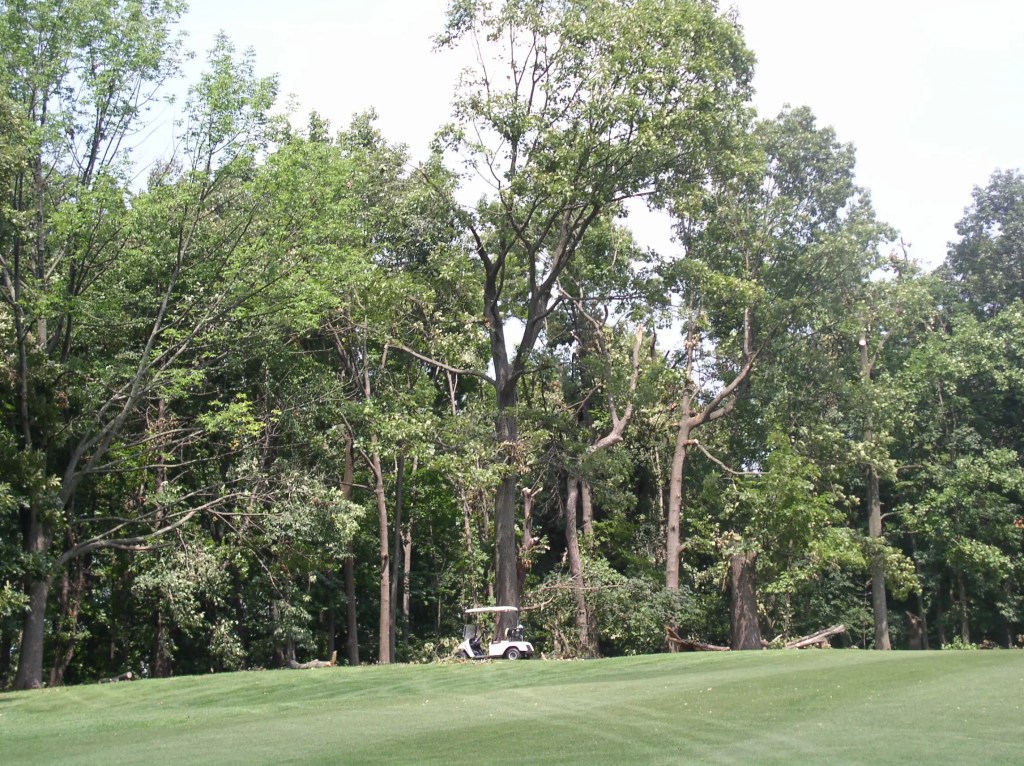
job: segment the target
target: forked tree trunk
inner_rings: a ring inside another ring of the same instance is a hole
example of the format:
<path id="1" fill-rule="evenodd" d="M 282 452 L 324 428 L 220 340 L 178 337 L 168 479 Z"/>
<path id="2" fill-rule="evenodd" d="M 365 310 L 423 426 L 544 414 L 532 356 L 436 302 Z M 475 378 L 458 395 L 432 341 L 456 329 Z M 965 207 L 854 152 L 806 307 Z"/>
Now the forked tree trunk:
<path id="1" fill-rule="evenodd" d="M 517 559 L 517 581 L 519 594 L 525 592 L 526 579 L 533 564 L 531 551 L 539 540 L 533 535 L 533 510 L 535 502 L 536 492 L 531 488 L 522 488 L 524 511 L 523 536 Z"/>
<path id="2" fill-rule="evenodd" d="M 734 553 L 729 560 L 730 580 L 730 624 L 731 640 L 730 645 L 733 650 L 759 650 L 763 648 L 762 639 L 759 625 L 756 586 L 756 553 Z"/>
<path id="3" fill-rule="evenodd" d="M 744 311 L 743 363 L 736 376 L 706 403 L 699 406 L 693 389 L 697 351 L 701 344 L 700 334 L 695 323 L 690 323 L 685 343 L 687 361 L 683 393 L 680 404 L 675 446 L 669 480 L 669 494 L 666 527 L 666 588 L 678 591 L 681 553 L 681 512 L 683 501 L 683 487 L 689 446 L 700 446 L 693 437 L 694 432 L 703 425 L 723 418 L 734 410 L 738 400 L 748 386 L 758 355 L 753 346 L 753 310 L 748 307 Z"/>
<path id="4" fill-rule="evenodd" d="M 567 480 L 566 504 L 564 510 L 565 535 L 567 548 L 567 556 L 573 587 L 575 606 L 575 619 L 579 643 L 580 657 L 597 657 L 597 644 L 592 629 L 592 622 L 586 596 L 581 553 L 579 546 L 577 524 L 577 510 L 579 502 L 581 480 L 571 474 Z"/>

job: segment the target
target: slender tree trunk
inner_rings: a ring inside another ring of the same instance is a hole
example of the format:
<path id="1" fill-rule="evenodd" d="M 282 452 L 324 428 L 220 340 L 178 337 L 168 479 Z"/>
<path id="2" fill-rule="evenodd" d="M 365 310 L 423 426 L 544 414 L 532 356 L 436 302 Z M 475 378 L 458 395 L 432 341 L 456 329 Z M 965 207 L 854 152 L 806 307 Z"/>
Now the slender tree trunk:
<path id="1" fill-rule="evenodd" d="M 885 588 L 884 558 L 880 550 L 882 531 L 882 520 L 878 473 L 874 465 L 869 464 L 866 470 L 869 537 L 878 544 L 872 553 L 870 567 L 872 586 L 872 603 L 874 627 L 874 648 L 880 650 L 890 650 L 891 646 L 888 622 L 888 612 Z M 869 355 L 866 334 L 862 333 L 859 343 L 860 349 L 862 381 L 866 387 L 870 388 L 872 384 L 872 365 Z M 873 439 L 873 416 L 869 413 L 866 419 L 864 438 L 865 443 L 871 443 Z"/>
<path id="2" fill-rule="evenodd" d="M 577 531 L 577 511 L 579 500 L 581 480 L 571 475 L 567 479 L 566 503 L 564 511 L 565 534 L 567 549 L 567 555 L 572 582 L 575 605 L 575 618 L 579 642 L 580 655 L 587 658 L 597 656 L 597 647 L 591 629 L 590 612 L 586 601 L 585 584 Z"/>
<path id="3" fill-rule="evenodd" d="M 690 440 L 691 423 L 685 415 L 678 427 L 676 442 L 669 480 L 669 495 L 666 530 L 666 588 L 675 591 L 680 588 L 681 540 L 680 530 L 681 524 L 681 513 L 683 498 L 683 487 L 688 447 Z"/>
<path id="4" fill-rule="evenodd" d="M 730 558 L 729 566 L 730 572 L 730 614 L 731 648 L 735 650 L 758 650 L 763 649 L 762 639 L 759 625 L 756 589 L 756 553 L 734 553 Z"/>
<path id="5" fill-rule="evenodd" d="M 66 635 L 61 645 L 56 647 L 54 653 L 54 663 L 51 669 L 49 687 L 63 686 L 67 669 L 72 661 L 77 643 L 77 630 L 78 618 L 85 587 L 86 562 L 80 560 L 68 564 L 62 573 L 59 602 L 61 615 L 60 619 L 62 628 L 61 633 Z"/>
<path id="6" fill-rule="evenodd" d="M 348 546 L 348 553 L 343 564 L 343 571 L 346 595 L 346 651 L 348 662 L 352 667 L 360 664 L 355 580 L 354 547 L 351 541 Z"/>
<path id="7" fill-rule="evenodd" d="M 923 588 L 919 588 L 916 593 L 917 608 L 921 626 L 921 648 L 925 650 L 929 650 L 929 628 L 927 614 L 927 608 L 923 596 Z M 912 549 L 912 554 L 916 572 L 920 575 L 917 552 L 916 536 L 911 533 L 910 538 Z"/>
<path id="8" fill-rule="evenodd" d="M 378 515 L 379 541 L 379 599 L 378 644 L 378 664 L 388 664 L 392 662 L 391 650 L 391 603 L 389 523 L 382 469 L 379 453 L 374 452 L 371 457 L 371 463 L 375 479 L 375 493 Z"/>
<path id="9" fill-rule="evenodd" d="M 665 483 L 662 479 L 663 475 L 660 451 L 656 445 L 654 452 L 655 458 L 657 505 L 657 512 L 655 517 L 657 526 L 657 533 L 655 539 L 659 541 L 667 540 L 666 531 L 666 524 L 668 508 L 666 503 L 665 490 Z M 654 559 L 656 565 L 665 566 L 664 557 L 667 553 L 667 543 L 656 547 L 656 553 Z"/>
<path id="10" fill-rule="evenodd" d="M 936 621 L 938 633 L 939 645 L 941 647 L 947 644 L 947 638 L 945 614 L 943 603 L 943 590 L 940 576 L 940 583 L 936 591 L 936 596 L 935 600 L 936 608 Z"/>
<path id="11" fill-rule="evenodd" d="M 166 678 L 171 676 L 172 672 L 171 658 L 168 649 L 169 638 L 168 633 L 168 627 L 165 623 L 159 604 L 154 610 L 153 621 L 154 634 L 153 639 L 153 660 L 150 672 L 153 678 Z"/>
<path id="12" fill-rule="evenodd" d="M 874 624 L 874 648 L 880 650 L 890 650 L 891 646 L 888 622 L 888 613 L 884 564 L 884 558 L 880 552 L 875 551 L 872 556 L 870 566 L 872 586 L 872 601 Z M 869 510 L 869 536 L 872 540 L 880 541 L 882 534 L 882 519 L 879 492 L 879 481 L 877 471 L 872 465 L 867 470 L 867 491 Z"/>
<path id="13" fill-rule="evenodd" d="M 354 541 L 349 539 L 346 548 L 346 554 L 343 564 L 343 573 L 346 601 L 346 651 L 349 664 L 354 667 L 360 665 L 358 634 L 358 625 L 355 578 Z M 346 432 L 345 443 L 345 459 L 344 470 L 341 488 L 343 499 L 350 501 L 352 497 L 354 480 L 353 436 Z"/>
<path id="14" fill-rule="evenodd" d="M 404 534 L 402 546 L 403 561 L 402 572 L 402 632 L 404 645 L 408 648 L 410 637 L 409 633 L 411 602 L 411 589 L 410 591 L 413 542 L 413 525 L 410 519 Z"/>
<path id="15" fill-rule="evenodd" d="M 401 577 L 400 566 L 402 559 L 402 520 L 404 497 L 404 455 L 398 454 L 396 461 L 395 515 L 394 524 L 394 536 L 391 558 L 389 609 L 390 607 L 389 624 L 390 657 L 394 660 L 396 656 L 397 640 L 397 612 L 400 596 L 398 591 Z"/>
<path id="16" fill-rule="evenodd" d="M 960 620 L 960 634 L 963 642 L 968 644 L 971 642 L 969 626 L 969 619 L 968 598 L 966 578 L 963 572 L 957 572 L 957 592 L 958 608 Z"/>
<path id="17" fill-rule="evenodd" d="M 327 617 L 327 658 L 333 657 L 336 651 L 336 631 L 337 631 L 335 610 L 333 606 L 328 608 Z"/>

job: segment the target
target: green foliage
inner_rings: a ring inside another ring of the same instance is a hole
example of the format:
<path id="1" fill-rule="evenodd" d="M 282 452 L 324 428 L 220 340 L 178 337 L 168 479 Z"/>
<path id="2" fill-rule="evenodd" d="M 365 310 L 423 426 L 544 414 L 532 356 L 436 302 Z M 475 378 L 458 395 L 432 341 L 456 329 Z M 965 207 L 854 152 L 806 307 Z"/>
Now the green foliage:
<path id="1" fill-rule="evenodd" d="M 982 316 L 992 317 L 1018 300 L 1024 299 L 1024 178 L 1019 171 L 995 171 L 985 187 L 975 187 L 972 194 L 973 202 L 956 228 L 961 240 L 951 247 L 945 266 L 946 275 L 961 298 Z"/>
<path id="2" fill-rule="evenodd" d="M 609 656 L 647 654 L 661 651 L 665 646 L 665 626 L 677 627 L 686 632 L 695 627 L 696 611 L 689 595 L 684 589 L 670 592 L 648 577 L 628 577 L 618 572 L 600 557 L 587 556 L 584 561 L 584 578 L 588 604 L 595 620 L 602 653 Z M 575 624 L 575 604 L 571 577 L 555 572 L 526 595 L 526 602 L 535 601 L 542 605 L 539 610 L 529 612 L 531 640 L 555 657 L 574 657 L 580 654 L 579 638 Z"/>
<path id="3" fill-rule="evenodd" d="M 412 541 L 408 625 L 400 626 L 397 655 L 419 663 L 450 654 L 456 608 L 489 599 L 496 558 L 523 567 L 532 627 L 542 652 L 569 657 L 581 651 L 572 580 L 564 571 L 566 479 L 587 482 L 595 534 L 582 536 L 584 591 L 603 653 L 659 652 L 666 624 L 696 637 L 725 642 L 724 562 L 733 550 L 757 551 L 761 617 L 772 634 L 801 634 L 841 621 L 854 642 L 867 646 L 872 620 L 865 584 L 871 563 L 882 561 L 893 612 L 917 610 L 943 644 L 954 620 L 981 640 L 1009 643 L 1024 630 L 1024 444 L 1018 416 L 1024 401 L 1024 312 L 1020 296 L 1021 174 L 1001 171 L 975 193 L 940 279 L 881 249 L 892 237 L 854 181 L 854 150 L 803 106 L 755 122 L 748 106 L 753 62 L 735 18 L 713 2 L 677 0 L 453 1 L 439 46 L 480 46 L 480 67 L 462 80 L 451 125 L 419 165 L 381 133 L 370 110 L 336 133 L 316 112 L 301 131 L 272 113 L 278 83 L 257 73 L 255 56 L 219 36 L 187 98 L 180 148 L 137 185 L 129 148 L 182 54 L 177 0 L 25 0 L 0 6 L 0 442 L 0 683 L 15 675 L 31 588 L 53 584 L 39 615 L 38 653 L 71 683 L 132 670 L 174 674 L 266 666 L 342 645 L 345 608 L 353 605 L 363 652 L 379 631 L 380 536 L 393 546 L 398 457 L 405 461 L 402 538 Z M 683 497 L 683 572 L 690 588 L 665 591 L 665 508 L 674 423 L 714 399 L 750 363 L 757 370 L 691 445 Z M 643 252 L 623 222 L 631 198 L 672 209 L 680 254 Z M 863 534 L 868 469 L 878 477 L 885 525 L 881 538 Z M 683 321 L 690 330 L 686 348 L 660 349 L 650 334 Z M 474 173 L 490 185 L 476 206 L 460 205 Z M 530 546 L 520 512 L 523 487 L 534 501 Z M 355 604 L 345 593 L 342 565 L 353 557 Z"/>

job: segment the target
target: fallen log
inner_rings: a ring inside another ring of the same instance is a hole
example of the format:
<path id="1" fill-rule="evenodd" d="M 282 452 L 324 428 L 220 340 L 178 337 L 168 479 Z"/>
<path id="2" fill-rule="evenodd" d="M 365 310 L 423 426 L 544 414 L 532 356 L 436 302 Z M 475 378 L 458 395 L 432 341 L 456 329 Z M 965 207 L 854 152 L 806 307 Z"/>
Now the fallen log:
<path id="1" fill-rule="evenodd" d="M 833 636 L 845 632 L 846 629 L 844 625 L 836 625 L 813 634 L 787 642 L 784 646 L 788 649 L 794 649 L 805 648 L 811 646 L 817 646 L 821 648 L 830 648 L 831 645 L 829 639 Z"/>
<path id="2" fill-rule="evenodd" d="M 131 681 L 135 679 L 135 676 L 132 671 L 126 671 L 126 672 L 114 677 L 100 679 L 98 683 L 113 683 Z"/>
<path id="3" fill-rule="evenodd" d="M 331 661 L 314 660 L 303 663 L 299 663 L 294 660 L 290 660 L 287 666 L 291 669 L 308 669 L 334 667 L 336 664 L 337 652 L 332 652 Z"/>
<path id="4" fill-rule="evenodd" d="M 666 626 L 666 637 L 668 642 L 675 647 L 677 651 L 730 651 L 730 647 L 721 646 L 705 643 L 690 639 L 682 639 L 672 627 Z"/>

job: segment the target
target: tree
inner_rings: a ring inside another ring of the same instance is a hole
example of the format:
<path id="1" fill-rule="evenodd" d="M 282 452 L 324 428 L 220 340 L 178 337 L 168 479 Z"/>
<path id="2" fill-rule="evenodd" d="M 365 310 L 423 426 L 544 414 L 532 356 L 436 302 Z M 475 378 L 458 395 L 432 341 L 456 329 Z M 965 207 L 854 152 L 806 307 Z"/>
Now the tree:
<path id="1" fill-rule="evenodd" d="M 111 251 L 122 242 L 124 200 L 116 185 L 123 166 L 120 152 L 158 86 L 175 70 L 177 46 L 171 30 L 183 7 L 172 0 L 141 5 L 133 2 L 71 3 L 43 0 L 4 6 L 0 21 L 0 40 L 5 51 L 4 100 L 25 132 L 25 158 L 15 171 L 2 209 L 13 213 L 13 226 L 5 225 L 0 261 L 5 309 L 11 319 L 6 345 L 16 360 L 13 390 L 14 409 L 7 427 L 17 434 L 25 552 L 34 558 L 25 588 L 30 604 L 23 629 L 16 686 L 26 688 L 40 685 L 45 611 L 49 580 L 47 556 L 55 529 L 86 472 L 107 452 L 126 416 L 139 400 L 139 384 L 120 389 L 107 408 L 100 410 L 97 427 L 86 434 L 67 428 L 69 413 L 77 409 L 72 377 L 59 374 L 75 368 L 76 335 L 82 316 L 82 298 L 110 262 Z"/>
<path id="2" fill-rule="evenodd" d="M 455 112 L 457 124 L 439 136 L 439 143 L 459 159 L 490 191 L 474 209 L 462 212 L 472 254 L 479 260 L 483 292 L 483 320 L 489 337 L 496 412 L 495 434 L 505 473 L 498 487 L 495 510 L 497 600 L 517 606 L 515 519 L 520 441 L 517 422 L 518 390 L 548 317 L 561 300 L 556 285 L 592 226 L 603 217 L 616 214 L 624 200 L 655 197 L 670 179 L 680 185 L 702 183 L 713 160 L 715 144 L 732 134 L 739 111 L 748 94 L 752 60 L 733 21 L 718 15 L 713 3 L 676 0 L 641 0 L 629 3 L 606 0 L 518 0 L 497 5 L 465 0 L 453 4 L 440 43 L 450 47 L 464 41 L 478 51 L 478 69 L 465 79 Z M 510 335 L 514 325 L 522 328 L 522 338 L 514 349 Z"/>
<path id="3" fill-rule="evenodd" d="M 795 343 L 806 342 L 834 321 L 829 303 L 863 283 L 877 261 L 877 247 L 888 231 L 876 221 L 868 199 L 853 183 L 854 147 L 839 142 L 831 128 L 818 128 L 813 112 L 805 108 L 787 108 L 775 119 L 755 123 L 733 164 L 694 201 L 679 200 L 676 210 L 683 257 L 662 267 L 670 286 L 680 297 L 683 347 L 677 351 L 680 378 L 673 418 L 676 439 L 669 482 L 666 546 L 666 586 L 674 589 L 680 586 L 681 527 L 686 463 L 694 447 L 725 471 L 737 474 L 693 436 L 695 431 L 731 415 L 750 392 L 755 371 Z M 751 592 L 745 570 L 754 559 L 736 558 L 736 580 Z M 774 428 L 754 406 L 744 417 L 769 432 Z M 745 458 L 755 464 L 763 455 L 761 443 Z"/>
<path id="4" fill-rule="evenodd" d="M 994 172 L 986 188 L 975 187 L 972 193 L 973 201 L 956 227 L 961 240 L 951 245 L 945 265 L 947 274 L 960 293 L 961 299 L 972 305 L 979 315 L 991 317 L 1017 300 L 1024 300 L 1024 176 L 1017 170 Z"/>
<path id="5" fill-rule="evenodd" d="M 32 128 L 30 161 L 18 184 L 13 206 L 29 220 L 3 252 L 4 299 L 13 317 L 10 346 L 17 360 L 10 429 L 17 434 L 25 550 L 34 558 L 26 587 L 30 602 L 22 635 L 17 686 L 40 685 L 46 603 L 53 568 L 102 548 L 137 548 L 235 496 L 236 487 L 172 489 L 162 457 L 203 429 L 201 420 L 162 434 L 152 433 L 153 412 L 212 377 L 225 358 L 212 350 L 240 325 L 245 306 L 298 264 L 284 253 L 252 247 L 249 235 L 262 224 L 257 213 L 264 202 L 253 163 L 267 147 L 272 126 L 265 114 L 274 98 L 274 81 L 254 77 L 251 57 L 237 61 L 226 38 L 210 53 L 210 71 L 191 92 L 182 156 L 153 171 L 148 189 L 129 200 L 121 142 L 137 128 L 143 105 L 174 65 L 170 28 L 181 8 L 176 4 L 77 3 L 57 27 L 50 28 L 40 6 L 20 6 L 4 16 L 4 35 L 19 40 L 23 79 L 11 86 Z M 133 473 L 145 491 L 122 508 L 128 515 L 111 517 L 88 512 L 90 495 L 103 475 Z M 199 476 L 191 463 L 178 476 Z"/>

